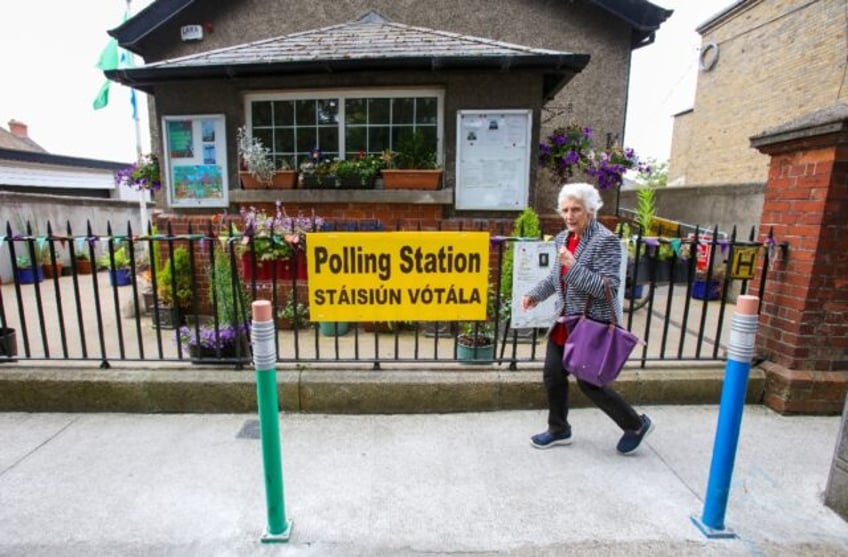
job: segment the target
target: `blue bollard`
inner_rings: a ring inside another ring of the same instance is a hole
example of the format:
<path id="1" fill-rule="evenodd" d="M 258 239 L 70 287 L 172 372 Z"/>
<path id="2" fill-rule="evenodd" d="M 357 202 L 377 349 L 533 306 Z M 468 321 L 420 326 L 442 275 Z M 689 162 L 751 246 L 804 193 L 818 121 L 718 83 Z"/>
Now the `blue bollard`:
<path id="1" fill-rule="evenodd" d="M 737 310 L 733 317 L 728 346 L 728 359 L 726 367 L 711 465 L 703 513 L 701 518 L 691 517 L 692 522 L 709 538 L 732 538 L 736 535 L 726 528 L 724 522 L 745 401 L 748 380 L 758 324 L 757 308 L 759 301 L 757 296 L 741 295 L 737 301 Z"/>

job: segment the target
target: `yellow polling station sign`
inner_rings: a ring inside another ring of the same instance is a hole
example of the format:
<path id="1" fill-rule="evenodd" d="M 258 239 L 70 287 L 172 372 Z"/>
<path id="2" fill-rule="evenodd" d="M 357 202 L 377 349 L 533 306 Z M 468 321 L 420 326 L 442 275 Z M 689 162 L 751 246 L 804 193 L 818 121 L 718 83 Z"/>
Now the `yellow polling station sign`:
<path id="1" fill-rule="evenodd" d="M 306 237 L 310 321 L 391 321 L 484 320 L 486 316 L 489 263 L 489 234 L 485 232 L 330 232 L 308 233 Z"/>

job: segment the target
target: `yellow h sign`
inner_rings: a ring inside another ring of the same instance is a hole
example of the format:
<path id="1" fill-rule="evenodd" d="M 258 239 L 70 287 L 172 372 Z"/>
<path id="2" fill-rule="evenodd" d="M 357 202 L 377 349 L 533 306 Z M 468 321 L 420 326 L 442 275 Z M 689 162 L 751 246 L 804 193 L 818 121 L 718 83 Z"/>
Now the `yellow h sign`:
<path id="1" fill-rule="evenodd" d="M 759 249 L 758 247 L 736 247 L 734 250 L 731 268 L 731 278 L 736 279 L 749 280 L 754 278 L 756 265 L 757 256 Z"/>

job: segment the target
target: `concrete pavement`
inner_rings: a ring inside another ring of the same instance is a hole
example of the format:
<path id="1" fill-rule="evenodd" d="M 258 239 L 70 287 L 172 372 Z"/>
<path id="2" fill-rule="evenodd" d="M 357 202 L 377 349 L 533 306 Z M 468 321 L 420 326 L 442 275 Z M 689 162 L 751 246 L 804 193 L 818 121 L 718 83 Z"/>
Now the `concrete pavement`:
<path id="1" fill-rule="evenodd" d="M 840 424 L 840 417 L 780 416 L 759 405 L 746 406 L 725 523 L 738 538 L 708 541 L 689 519 L 702 513 L 717 418 L 716 405 L 641 406 L 657 426 L 638 453 L 623 458 L 614 451 L 620 432 L 597 408 L 572 409 L 573 445 L 541 451 L 529 446 L 529 436 L 545 427 L 545 412 L 537 409 L 476 413 L 377 415 L 281 414 L 286 511 L 294 523 L 289 544 L 260 544 L 266 520 L 261 450 L 254 414 L 64 414 L 0 413 L 0 556 L 295 555 L 300 556 L 541 555 L 848 555 L 848 524 L 821 503 Z"/>

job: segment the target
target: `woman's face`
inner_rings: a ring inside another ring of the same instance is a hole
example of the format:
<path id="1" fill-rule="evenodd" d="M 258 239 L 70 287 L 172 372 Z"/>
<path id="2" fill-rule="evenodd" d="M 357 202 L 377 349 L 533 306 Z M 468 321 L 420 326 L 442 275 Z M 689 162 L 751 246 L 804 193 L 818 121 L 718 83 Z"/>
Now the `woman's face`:
<path id="1" fill-rule="evenodd" d="M 567 198 L 561 203 L 560 211 L 568 231 L 577 235 L 581 236 L 589 221 L 590 215 L 582 202 L 572 198 Z"/>

